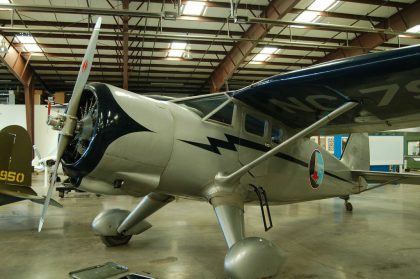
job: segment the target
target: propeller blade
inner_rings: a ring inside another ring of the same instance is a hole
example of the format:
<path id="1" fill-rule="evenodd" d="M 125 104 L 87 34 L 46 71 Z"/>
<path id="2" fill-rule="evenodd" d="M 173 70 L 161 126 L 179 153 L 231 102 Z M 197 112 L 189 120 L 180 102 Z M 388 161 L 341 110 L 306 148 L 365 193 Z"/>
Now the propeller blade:
<path id="1" fill-rule="evenodd" d="M 60 163 L 60 160 L 63 154 L 66 147 L 70 140 L 70 137 L 66 136 L 61 136 L 58 144 L 57 153 L 57 159 L 54 166 L 53 171 L 53 173 L 45 200 L 41 215 L 38 231 L 39 232 L 41 231 L 45 218 L 47 211 L 55 185 L 55 184 L 57 177 L 58 168 Z"/>
<path id="2" fill-rule="evenodd" d="M 85 54 L 81 65 L 73 92 L 68 107 L 67 115 L 75 116 L 77 109 L 78 104 L 85 85 L 88 79 L 93 61 L 94 53 L 95 53 L 96 45 L 99 33 L 102 19 L 99 17 L 96 23 L 93 31 Z"/>
<path id="3" fill-rule="evenodd" d="M 39 224 L 38 231 L 39 233 L 44 225 L 45 218 L 57 177 L 57 173 L 61 158 L 71 138 L 71 135 L 74 131 L 75 122 L 72 118 L 76 115 L 81 96 L 89 76 L 92 64 L 100 29 L 102 18 L 99 17 L 96 23 L 93 31 L 85 54 L 82 62 L 71 98 L 68 106 L 67 115 L 62 132 L 61 133 L 58 144 L 56 161 L 53 169 L 53 173 L 43 207 Z M 70 129 L 70 135 L 68 134 Z"/>

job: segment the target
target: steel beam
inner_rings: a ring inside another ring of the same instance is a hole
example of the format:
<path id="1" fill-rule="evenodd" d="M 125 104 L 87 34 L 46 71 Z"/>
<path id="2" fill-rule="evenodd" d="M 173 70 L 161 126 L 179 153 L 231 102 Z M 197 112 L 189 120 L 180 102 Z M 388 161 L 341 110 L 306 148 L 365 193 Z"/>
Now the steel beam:
<path id="1" fill-rule="evenodd" d="M 212 45 L 235 46 L 237 42 L 243 41 L 246 42 L 256 42 L 258 47 L 271 46 L 279 46 L 283 49 L 287 49 L 309 51 L 329 52 L 333 49 L 342 48 L 349 48 L 344 45 L 322 43 L 324 44 L 315 43 L 297 42 L 282 40 L 253 40 L 246 38 L 239 38 L 208 36 L 200 36 L 188 35 L 188 42 L 191 44 L 201 44 L 208 45 L 210 42 Z M 38 38 L 52 38 L 75 39 L 89 39 L 91 35 L 77 33 L 89 33 L 87 32 L 67 32 L 57 31 L 53 33 L 50 29 L 44 29 L 40 32 L 33 30 L 21 28 L 6 28 L 0 27 L 0 31 L 3 31 L 4 36 L 13 36 L 17 33 L 30 31 L 33 36 Z M 129 39 L 135 42 L 162 42 L 166 43 L 175 40 L 185 40 L 185 35 L 155 34 L 130 34 Z M 99 35 L 99 40 L 104 41 L 112 41 L 119 40 L 118 36 L 115 35 L 115 32 L 101 32 L 101 34 L 106 33 L 110 33 L 107 35 Z"/>
<path id="2" fill-rule="evenodd" d="M 340 0 L 343 2 L 349 2 L 362 4 L 366 4 L 384 6 L 389 7 L 404 8 L 409 4 L 400 2 L 384 0 Z M 239 3 L 237 7 L 240 9 L 251 10 L 262 11 L 265 7 L 262 5 L 251 4 L 245 3 Z M 210 1 L 205 3 L 209 7 L 226 8 L 230 8 L 230 3 L 226 2 L 216 1 Z M 162 0 L 148 0 L 148 2 L 162 4 Z M 132 0 L 132 2 L 142 2 L 145 0 Z M 185 3 L 190 0 L 182 0 L 182 4 L 186 4 Z M 171 1 L 166 3 L 172 3 Z"/>
<path id="3" fill-rule="evenodd" d="M 359 50 L 354 49 L 350 50 L 351 49 L 345 50 L 343 49 L 332 52 L 324 57 L 318 60 L 319 64 L 320 63 L 328 61 L 362 54 L 367 53 L 366 49 L 373 49 L 379 46 L 388 40 L 395 37 L 395 35 L 389 35 L 370 33 L 366 33 L 359 36 L 348 44 L 351 46 L 358 46 L 364 48 Z M 418 1 L 408 6 L 403 10 L 395 14 L 389 18 L 387 22 L 387 26 L 384 26 L 384 24 L 379 24 L 374 28 L 385 28 L 395 30 L 405 30 L 416 25 L 420 24 L 420 2 Z"/>
<path id="4" fill-rule="evenodd" d="M 232 75 L 234 72 L 242 63 L 248 55 L 267 34 L 272 26 L 265 24 L 256 23 L 250 26 L 248 30 L 243 34 L 242 38 L 251 39 L 248 41 L 241 41 L 236 44 L 219 64 L 210 77 L 210 91 L 215 92 L 219 90 Z M 272 0 L 261 16 L 268 19 L 276 19 L 281 18 L 289 12 L 300 0 Z"/>
<path id="5" fill-rule="evenodd" d="M 5 9 L 21 11 L 26 12 L 34 12 L 41 13 L 39 12 L 52 13 L 75 14 L 95 15 L 118 16 L 141 17 L 160 18 L 164 17 L 164 13 L 152 13 L 136 11 L 125 10 L 111 9 L 98 8 L 82 7 L 61 6 L 35 5 L 11 4 L 0 4 L 0 9 Z"/>
<path id="6" fill-rule="evenodd" d="M 26 123 L 27 127 L 26 128 L 30 137 L 32 141 L 32 144 L 35 144 L 34 139 L 34 81 L 31 76 L 29 80 L 25 81 L 27 82 L 23 84 L 24 89 L 25 105 L 26 119 Z"/>

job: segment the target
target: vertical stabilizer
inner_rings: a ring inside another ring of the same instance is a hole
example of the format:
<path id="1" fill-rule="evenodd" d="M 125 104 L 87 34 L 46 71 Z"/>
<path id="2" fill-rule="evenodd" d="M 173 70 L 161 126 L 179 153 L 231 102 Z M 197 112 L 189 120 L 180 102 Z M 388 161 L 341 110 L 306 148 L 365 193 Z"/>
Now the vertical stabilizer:
<path id="1" fill-rule="evenodd" d="M 32 172 L 32 145 L 31 140 L 27 132 L 22 126 L 13 125 L 5 128 L 0 131 L 0 143 L 1 147 L 0 158 L 0 187 L 3 185 L 31 186 Z"/>
<path id="2" fill-rule="evenodd" d="M 370 166 L 369 138 L 367 133 L 355 133 L 351 134 L 347 142 L 346 146 L 342 155 L 341 161 L 346 165 L 352 170 L 369 170 Z"/>

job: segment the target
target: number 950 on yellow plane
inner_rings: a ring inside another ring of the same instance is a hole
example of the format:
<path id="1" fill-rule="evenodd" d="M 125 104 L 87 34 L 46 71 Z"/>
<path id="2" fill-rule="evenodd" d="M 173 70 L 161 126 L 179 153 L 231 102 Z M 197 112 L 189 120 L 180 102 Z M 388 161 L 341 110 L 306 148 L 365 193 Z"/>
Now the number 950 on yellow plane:
<path id="1" fill-rule="evenodd" d="M 24 181 L 24 175 L 23 173 L 19 173 L 12 171 L 1 170 L 0 173 L 0 181 L 15 182 L 16 182 L 20 183 Z"/>

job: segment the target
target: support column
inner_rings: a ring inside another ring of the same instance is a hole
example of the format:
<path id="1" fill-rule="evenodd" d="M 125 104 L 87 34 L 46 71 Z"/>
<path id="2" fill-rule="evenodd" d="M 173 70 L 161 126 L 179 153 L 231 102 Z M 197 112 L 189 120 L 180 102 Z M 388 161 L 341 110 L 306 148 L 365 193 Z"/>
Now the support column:
<path id="1" fill-rule="evenodd" d="M 26 115 L 26 120 L 27 130 L 31 139 L 33 145 L 34 143 L 35 145 L 34 136 L 34 82 L 32 78 L 29 78 L 28 83 L 24 84 L 25 107 Z"/>
<path id="2" fill-rule="evenodd" d="M 21 52 L 18 51 L 7 41 L 8 50 L 6 54 L 0 56 L 0 62 L 4 64 L 8 69 L 22 84 L 24 88 L 25 101 L 26 113 L 26 119 L 27 129 L 33 144 L 34 142 L 34 95 L 33 97 L 34 89 L 34 78 L 35 74 L 29 64 L 29 60 L 22 57 Z"/>
<path id="3" fill-rule="evenodd" d="M 128 25 L 129 17 L 124 15 L 123 20 L 123 89 L 128 90 L 128 41 L 129 37 L 128 30 Z M 129 0 L 123 0 L 123 9 L 128 11 L 129 7 Z"/>
<path id="4" fill-rule="evenodd" d="M 340 49 L 330 53 L 324 57 L 318 60 L 317 63 L 323 63 L 329 61 L 343 58 L 353 56 L 359 55 L 366 54 L 366 49 L 373 49 L 396 36 L 391 35 L 386 35 L 374 33 L 365 33 L 348 42 L 350 46 L 360 46 L 365 48 L 365 49 Z M 393 30 L 404 31 L 413 26 L 420 24 L 420 19 L 419 15 L 420 11 L 420 2 L 417 1 L 412 4 L 408 4 L 406 8 L 395 14 L 388 19 L 387 19 L 385 23 L 380 23 L 373 27 L 378 28 L 387 28 Z"/>

